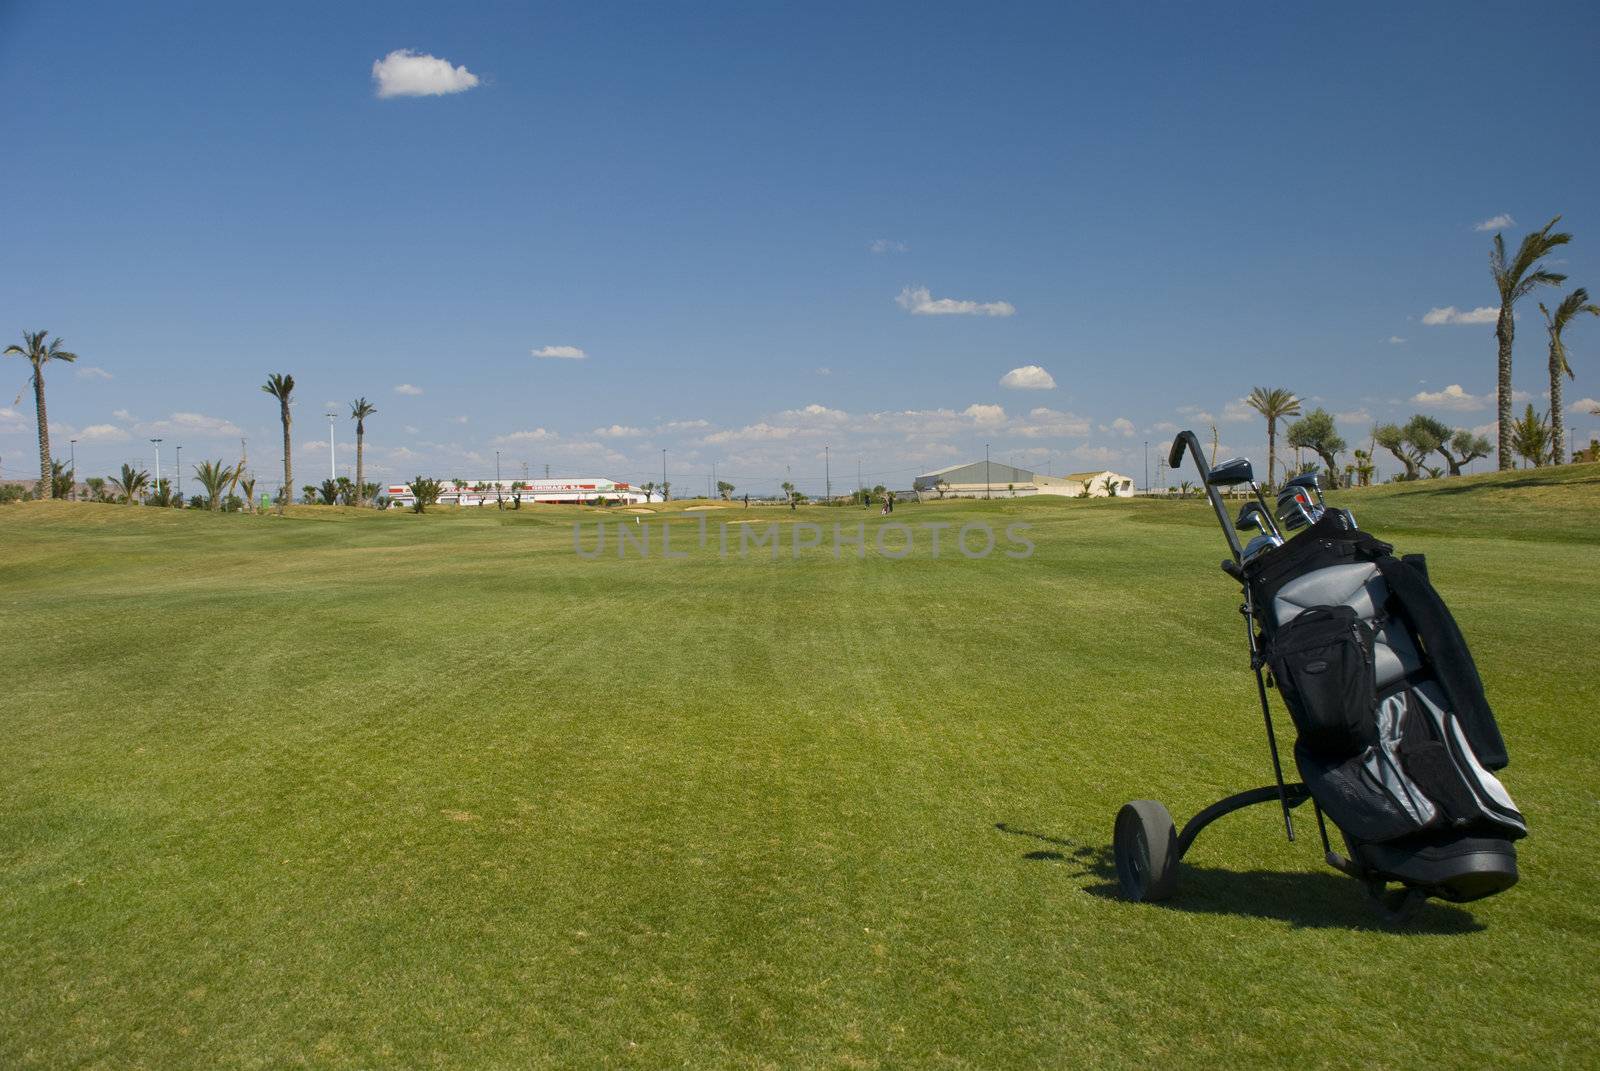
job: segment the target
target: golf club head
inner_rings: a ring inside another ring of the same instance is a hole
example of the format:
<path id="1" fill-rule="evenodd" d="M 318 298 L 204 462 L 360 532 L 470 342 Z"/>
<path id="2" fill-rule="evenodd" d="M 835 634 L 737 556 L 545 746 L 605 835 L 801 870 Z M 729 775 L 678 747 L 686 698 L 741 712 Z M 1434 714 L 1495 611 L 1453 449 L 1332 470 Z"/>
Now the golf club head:
<path id="1" fill-rule="evenodd" d="M 1258 529 L 1263 533 L 1269 533 L 1272 527 L 1266 516 L 1266 512 L 1258 502 L 1247 502 L 1241 509 L 1235 522 L 1235 528 L 1242 530 L 1253 528 Z"/>
<path id="2" fill-rule="evenodd" d="M 1225 460 L 1211 468 L 1207 482 L 1214 487 L 1227 487 L 1254 482 L 1253 467 L 1248 458 L 1238 457 Z"/>
<path id="3" fill-rule="evenodd" d="M 1303 491 L 1288 496 L 1280 497 L 1278 502 L 1277 517 L 1284 530 L 1293 532 L 1313 524 L 1322 516 L 1323 510 L 1310 501 Z"/>
<path id="4" fill-rule="evenodd" d="M 1282 488 L 1283 492 L 1296 488 L 1309 491 L 1315 499 L 1315 503 L 1320 507 L 1324 506 L 1324 502 L 1318 475 L 1314 473 L 1306 473 L 1286 481 Z"/>
<path id="5" fill-rule="evenodd" d="M 1247 564 L 1264 552 L 1283 545 L 1283 539 L 1271 533 L 1263 533 L 1250 540 L 1243 552 L 1240 563 Z"/>

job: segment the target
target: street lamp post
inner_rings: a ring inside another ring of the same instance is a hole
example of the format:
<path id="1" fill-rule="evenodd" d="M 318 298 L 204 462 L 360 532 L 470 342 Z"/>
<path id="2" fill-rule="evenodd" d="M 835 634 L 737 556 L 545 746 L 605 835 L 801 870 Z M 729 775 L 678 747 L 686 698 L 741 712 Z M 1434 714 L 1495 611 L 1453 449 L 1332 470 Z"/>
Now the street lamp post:
<path id="1" fill-rule="evenodd" d="M 668 500 L 667 493 L 667 448 L 662 448 L 662 500 L 664 504 Z"/>
<path id="2" fill-rule="evenodd" d="M 160 485 L 159 450 L 159 446 L 163 440 L 160 438 L 153 438 L 149 440 L 153 445 L 155 454 L 155 479 L 153 493 L 159 493 Z"/>
<path id="3" fill-rule="evenodd" d="M 830 447 L 825 444 L 825 504 L 831 504 L 831 478 Z"/>
<path id="4" fill-rule="evenodd" d="M 181 482 L 182 478 L 181 461 L 181 443 L 175 447 L 176 456 L 175 467 L 176 471 L 175 476 L 175 480 L 176 492 L 179 498 L 182 499 L 182 489 Z"/>
<path id="5" fill-rule="evenodd" d="M 70 457 L 69 474 L 70 484 L 69 499 L 76 500 L 77 483 L 76 478 L 75 455 L 75 449 L 76 439 L 69 440 L 70 448 Z"/>
<path id="6" fill-rule="evenodd" d="M 1149 472 L 1149 444 L 1147 440 L 1144 443 L 1144 488 L 1146 496 L 1150 493 Z"/>
<path id="7" fill-rule="evenodd" d="M 497 508 L 503 508 L 500 483 L 501 479 L 500 450 L 495 450 L 496 466 L 496 488 Z"/>
<path id="8" fill-rule="evenodd" d="M 985 443 L 985 459 L 986 491 L 985 496 L 986 500 L 990 499 L 991 495 L 990 464 L 990 444 Z"/>
<path id="9" fill-rule="evenodd" d="M 335 431 L 334 426 L 336 418 L 336 414 L 330 411 L 326 414 L 329 420 L 330 440 L 330 480 L 337 484 L 337 478 L 335 456 Z"/>

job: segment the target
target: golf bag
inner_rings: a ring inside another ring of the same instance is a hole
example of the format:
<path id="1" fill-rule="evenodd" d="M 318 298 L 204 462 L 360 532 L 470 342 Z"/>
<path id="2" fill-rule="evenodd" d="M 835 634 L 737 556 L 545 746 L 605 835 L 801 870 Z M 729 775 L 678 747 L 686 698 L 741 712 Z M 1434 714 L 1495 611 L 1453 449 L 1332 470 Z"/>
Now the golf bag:
<path id="1" fill-rule="evenodd" d="M 1259 632 L 1255 668 L 1268 667 L 1298 732 L 1293 754 L 1309 796 L 1344 835 L 1352 871 L 1393 880 L 1448 900 L 1465 901 L 1492 894 L 1516 882 L 1513 840 L 1527 835 L 1526 823 L 1493 771 L 1507 765 L 1506 749 L 1469 650 L 1450 612 L 1430 583 L 1422 556 L 1395 557 L 1392 546 L 1347 525 L 1341 511 L 1330 511 L 1280 547 L 1247 562 L 1242 570 Z"/>

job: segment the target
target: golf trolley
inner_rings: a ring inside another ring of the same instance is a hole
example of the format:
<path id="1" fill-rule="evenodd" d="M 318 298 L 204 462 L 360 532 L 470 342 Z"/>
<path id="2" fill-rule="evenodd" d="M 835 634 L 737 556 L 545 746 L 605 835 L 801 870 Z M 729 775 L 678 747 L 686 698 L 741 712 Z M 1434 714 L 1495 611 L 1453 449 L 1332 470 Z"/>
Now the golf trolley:
<path id="1" fill-rule="evenodd" d="M 1231 795 L 1201 810 L 1178 832 L 1168 810 L 1154 799 L 1129 802 L 1117 814 L 1113 845 L 1120 890 L 1131 901 L 1162 901 L 1174 895 L 1179 864 L 1204 828 L 1229 813 L 1258 804 L 1277 802 L 1289 841 L 1295 841 L 1293 810 L 1310 800 L 1328 864 L 1362 882 L 1370 898 L 1387 919 L 1401 920 L 1430 895 L 1461 903 L 1510 888 L 1518 878 L 1512 840 L 1527 834 L 1521 814 L 1492 771 L 1506 766 L 1505 747 L 1464 640 L 1430 582 L 1421 555 L 1394 556 L 1391 547 L 1359 529 L 1348 510 L 1327 508 L 1314 474 L 1287 480 L 1270 510 L 1246 458 L 1235 458 L 1210 467 L 1192 430 L 1174 440 L 1168 462 L 1175 471 L 1189 452 L 1231 552 L 1221 569 L 1243 586 L 1243 621 L 1275 779 L 1274 784 Z M 1270 682 L 1279 691 L 1296 729 L 1294 756 L 1302 781 L 1286 782 L 1267 691 Z M 1253 497 L 1232 520 L 1221 491 L 1245 486 Z M 1344 853 L 1334 850 L 1328 832 L 1330 821 L 1342 836 Z M 1240 532 L 1260 532 L 1244 544 Z"/>

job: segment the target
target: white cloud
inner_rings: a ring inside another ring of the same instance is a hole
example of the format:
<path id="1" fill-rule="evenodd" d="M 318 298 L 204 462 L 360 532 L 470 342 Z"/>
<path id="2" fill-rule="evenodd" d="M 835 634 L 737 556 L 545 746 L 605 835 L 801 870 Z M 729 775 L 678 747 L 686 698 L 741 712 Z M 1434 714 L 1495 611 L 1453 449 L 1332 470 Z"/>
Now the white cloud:
<path id="1" fill-rule="evenodd" d="M 869 250 L 874 254 L 901 253 L 907 252 L 909 248 L 905 242 L 884 238 L 879 238 L 871 241 L 868 245 Z"/>
<path id="2" fill-rule="evenodd" d="M 643 430 L 635 427 L 614 424 L 608 427 L 595 429 L 591 434 L 605 438 L 622 438 L 637 437 L 644 434 Z"/>
<path id="3" fill-rule="evenodd" d="M 111 424 L 96 424 L 84 428 L 77 435 L 78 440 L 86 442 L 121 442 L 126 441 L 131 437 L 126 430 Z"/>
<path id="4" fill-rule="evenodd" d="M 228 420 L 190 412 L 174 412 L 168 419 L 139 424 L 135 430 L 142 436 L 164 436 L 169 434 L 182 433 L 200 437 L 223 438 L 236 438 L 243 434 L 240 427 Z"/>
<path id="5" fill-rule="evenodd" d="M 409 425 L 403 425 L 402 430 L 407 434 L 413 435 L 418 434 L 419 430 L 417 427 Z"/>
<path id="6" fill-rule="evenodd" d="M 828 376 L 832 374 L 832 369 L 828 367 L 818 367 L 816 370 L 816 374 L 820 376 Z"/>
<path id="7" fill-rule="evenodd" d="M 476 87 L 480 79 L 462 66 L 452 66 L 447 60 L 401 48 L 372 63 L 372 76 L 376 86 L 376 95 L 380 98 L 403 96 L 430 96 L 457 93 Z"/>
<path id="8" fill-rule="evenodd" d="M 709 445 L 713 445 L 740 442 L 752 442 L 771 441 L 787 439 L 795 436 L 800 430 L 793 427 L 772 425 L 765 422 L 760 422 L 735 430 L 727 430 L 713 433 L 705 437 L 703 441 Z"/>
<path id="9" fill-rule="evenodd" d="M 1108 425 L 1102 425 L 1101 430 L 1106 432 L 1119 434 L 1125 437 L 1133 437 L 1136 433 L 1136 427 L 1131 421 L 1125 418 L 1120 417 L 1115 419 Z"/>
<path id="10" fill-rule="evenodd" d="M 465 425 L 470 422 L 470 418 L 466 415 L 459 415 L 452 418 L 452 422 L 459 425 Z"/>
<path id="11" fill-rule="evenodd" d="M 1451 384 L 1441 391 L 1433 392 L 1421 391 L 1411 397 L 1410 401 L 1415 404 L 1451 411 L 1472 411 L 1487 407 L 1491 400 L 1490 395 L 1476 396 L 1467 392 L 1458 384 Z"/>
<path id="12" fill-rule="evenodd" d="M 84 366 L 75 368 L 74 377 L 80 380 L 109 380 L 114 379 L 114 375 L 102 368 L 95 366 Z"/>
<path id="13" fill-rule="evenodd" d="M 710 422 L 702 419 L 694 419 L 690 420 L 672 421 L 658 425 L 657 431 L 668 432 L 691 431 L 700 430 L 710 427 Z"/>
<path id="14" fill-rule="evenodd" d="M 1230 402 L 1224 407 L 1221 419 L 1225 422 L 1246 422 L 1256 419 L 1259 415 L 1254 409 L 1250 407 L 1244 397 Z"/>
<path id="15" fill-rule="evenodd" d="M 1600 414 L 1600 401 L 1590 397 L 1585 397 L 1569 404 L 1568 411 L 1572 413 L 1595 414 Z"/>
<path id="16" fill-rule="evenodd" d="M 578 347 L 566 345 L 548 345 L 530 351 L 531 355 L 537 358 L 582 360 L 587 358 L 586 352 Z"/>
<path id="17" fill-rule="evenodd" d="M 1390 345 L 1398 345 L 1406 343 L 1408 340 L 1403 337 L 1395 335 L 1391 335 L 1387 340 Z"/>
<path id="18" fill-rule="evenodd" d="M 1512 226 L 1516 223 L 1510 214 L 1503 213 L 1475 224 L 1473 230 L 1480 232 L 1499 230 Z"/>
<path id="19" fill-rule="evenodd" d="M 552 441 L 559 437 L 556 433 L 540 427 L 530 430 L 519 431 L 495 438 L 493 442 L 498 445 L 507 445 L 525 443 L 539 443 Z"/>
<path id="20" fill-rule="evenodd" d="M 394 393 L 407 396 L 421 396 L 425 392 L 420 388 L 408 383 L 402 383 L 393 387 Z"/>
<path id="21" fill-rule="evenodd" d="M 896 300 L 897 304 L 914 315 L 978 315 L 994 317 L 1009 317 L 1015 313 L 1015 307 L 1005 300 L 984 303 L 946 298 L 934 299 L 927 287 L 904 287 Z"/>
<path id="22" fill-rule="evenodd" d="M 1336 421 L 1347 424 L 1362 424 L 1370 422 L 1372 418 L 1368 410 L 1363 407 L 1350 411 L 1335 413 Z"/>
<path id="23" fill-rule="evenodd" d="M 137 418 L 127 409 L 123 408 L 114 411 L 112 415 L 117 419 L 129 422 L 136 422 Z"/>
<path id="24" fill-rule="evenodd" d="M 970 418 L 981 427 L 994 427 L 1003 425 L 1006 421 L 1006 415 L 1002 406 L 976 403 L 968 406 L 962 414 Z"/>
<path id="25" fill-rule="evenodd" d="M 1056 383 L 1052 376 L 1041 367 L 1034 364 L 1013 369 L 999 379 L 999 386 L 1016 390 L 1046 390 L 1055 389 Z"/>
<path id="26" fill-rule="evenodd" d="M 801 409 L 784 411 L 780 416 L 785 419 L 815 422 L 819 420 L 827 422 L 838 423 L 848 419 L 848 414 L 841 410 L 832 409 L 822 405 L 813 403 Z"/>
<path id="27" fill-rule="evenodd" d="M 1491 306 L 1478 307 L 1468 311 L 1459 310 L 1453 306 L 1431 308 L 1422 318 L 1422 323 L 1429 326 L 1452 325 L 1492 324 L 1497 321 L 1499 310 Z"/>

